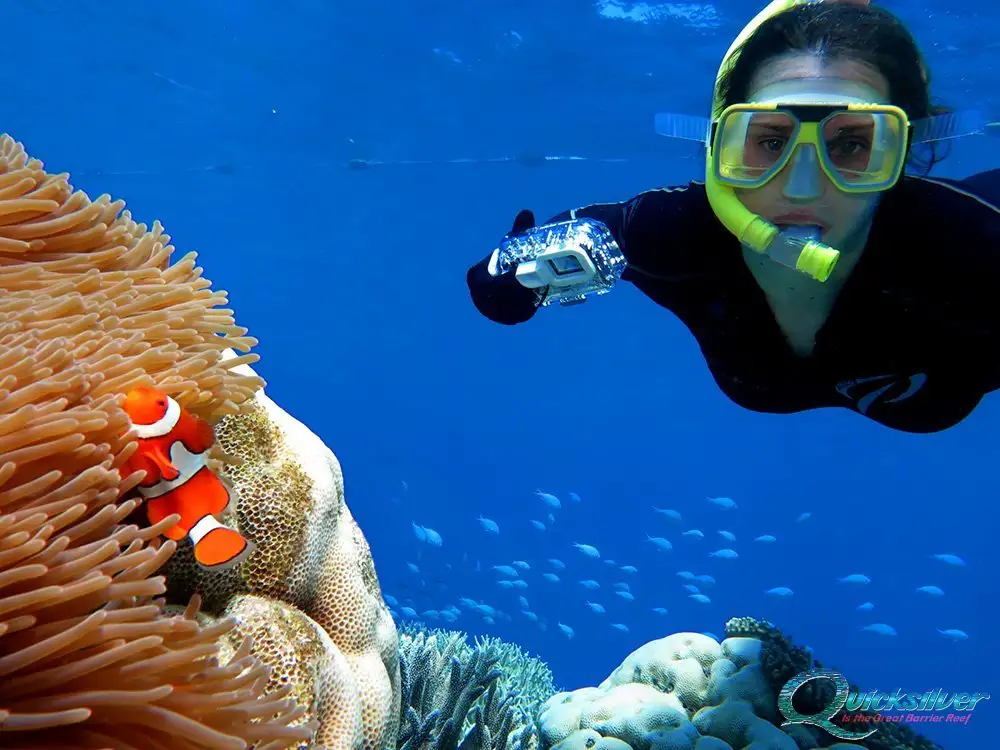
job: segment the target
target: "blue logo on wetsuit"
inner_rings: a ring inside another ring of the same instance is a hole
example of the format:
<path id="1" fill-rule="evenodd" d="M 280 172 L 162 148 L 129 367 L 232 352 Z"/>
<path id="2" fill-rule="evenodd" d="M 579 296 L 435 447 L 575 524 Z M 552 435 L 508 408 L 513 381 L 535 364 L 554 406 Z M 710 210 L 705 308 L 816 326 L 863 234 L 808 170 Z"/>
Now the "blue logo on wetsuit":
<path id="1" fill-rule="evenodd" d="M 856 404 L 858 411 L 862 414 L 866 414 L 869 408 L 876 402 L 891 404 L 907 400 L 917 393 L 926 383 L 928 376 L 924 373 L 918 373 L 908 376 L 902 376 L 894 374 L 879 375 L 842 381 L 837 384 L 836 388 L 839 393 Z M 901 393 L 890 397 L 882 398 L 897 385 L 903 389 Z M 874 386 L 873 388 L 861 386 Z"/>

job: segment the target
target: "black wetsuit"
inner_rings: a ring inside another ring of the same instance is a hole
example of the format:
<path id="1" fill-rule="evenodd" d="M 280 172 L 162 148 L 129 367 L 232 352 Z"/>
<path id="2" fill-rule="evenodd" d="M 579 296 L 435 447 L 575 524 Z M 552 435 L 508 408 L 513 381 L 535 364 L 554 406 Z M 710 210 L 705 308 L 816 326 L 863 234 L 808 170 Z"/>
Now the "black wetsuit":
<path id="1" fill-rule="evenodd" d="M 717 384 L 730 399 L 748 409 L 771 413 L 788 413 L 824 407 L 847 407 L 893 429 L 917 433 L 941 431 L 965 419 L 985 394 L 1000 387 L 1000 191 L 1000 169 L 959 181 L 906 177 L 882 198 L 864 251 L 844 285 L 809 357 L 796 355 L 789 346 L 760 287 L 744 261 L 738 242 L 713 215 L 702 184 L 644 192 L 628 202 L 587 206 L 555 216 L 546 223 L 577 217 L 597 218 L 610 228 L 630 265 L 622 276 L 655 302 L 676 314 L 695 336 Z M 489 256 L 468 270 L 467 280 L 475 306 L 490 320 L 511 325 L 529 320 L 537 310 L 538 294 L 520 285 L 511 273 L 493 277 L 488 273 Z"/>

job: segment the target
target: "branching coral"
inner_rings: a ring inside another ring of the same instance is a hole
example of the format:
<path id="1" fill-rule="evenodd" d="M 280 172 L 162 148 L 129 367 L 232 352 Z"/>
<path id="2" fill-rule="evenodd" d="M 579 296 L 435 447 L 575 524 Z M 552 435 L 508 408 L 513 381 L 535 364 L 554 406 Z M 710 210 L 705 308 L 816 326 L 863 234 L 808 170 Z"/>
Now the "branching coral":
<path id="1" fill-rule="evenodd" d="M 66 175 L 50 175 L 15 142 L 0 136 L 0 744 L 5 748 L 208 748 L 283 747 L 309 737 L 312 727 L 288 727 L 299 717 L 281 690 L 262 698 L 268 675 L 243 642 L 226 665 L 220 665 L 217 639 L 235 627 L 231 620 L 204 627 L 196 619 L 197 600 L 180 617 L 163 614 L 164 578 L 154 575 L 175 550 L 174 542 L 157 543 L 159 535 L 176 517 L 144 530 L 125 522 L 138 503 L 126 496 L 141 476 L 121 477 L 118 470 L 137 447 L 121 407 L 121 394 L 137 385 L 154 385 L 168 392 L 192 412 L 212 421 L 238 411 L 262 384 L 258 378 L 232 372 L 237 365 L 257 359 L 249 354 L 223 361 L 222 351 L 233 348 L 246 353 L 254 343 L 234 321 L 224 293 L 213 291 L 190 254 L 171 266 L 172 245 L 158 224 L 147 230 L 106 195 L 94 201 L 71 188 Z"/>
<path id="2" fill-rule="evenodd" d="M 400 638 L 402 689 L 402 714 L 398 745 L 403 750 L 529 750 L 537 746 L 536 712 L 540 703 L 555 691 L 547 667 L 509 644 L 493 639 L 478 641 L 472 648 L 462 633 L 437 630 L 428 632 L 409 626 Z"/>

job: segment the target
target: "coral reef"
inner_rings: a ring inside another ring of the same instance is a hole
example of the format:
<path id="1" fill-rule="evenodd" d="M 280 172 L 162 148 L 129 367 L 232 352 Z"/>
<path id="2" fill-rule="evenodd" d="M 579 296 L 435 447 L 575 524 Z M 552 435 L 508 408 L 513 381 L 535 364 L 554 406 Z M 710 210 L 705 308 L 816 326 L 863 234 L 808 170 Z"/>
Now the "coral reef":
<path id="1" fill-rule="evenodd" d="M 706 737 L 716 738 L 716 748 L 742 748 L 753 743 L 775 750 L 798 750 L 795 741 L 775 726 L 777 715 L 776 698 L 763 677 L 759 661 L 760 641 L 746 638 L 728 639 L 721 644 L 703 634 L 679 633 L 646 644 L 634 651 L 600 686 L 556 694 L 544 704 L 539 719 L 543 747 L 558 747 L 562 750 L 610 738 L 625 744 L 603 742 L 603 747 L 639 750 L 675 749 L 712 747 L 701 740 Z"/>
<path id="2" fill-rule="evenodd" d="M 209 573 L 195 563 L 190 542 L 182 543 L 166 568 L 169 600 L 182 603 L 195 591 L 202 593 L 207 614 L 234 618 L 239 625 L 228 637 L 231 646 L 243 635 L 253 635 L 254 654 L 271 668 L 270 690 L 286 684 L 294 686 L 292 697 L 318 725 L 314 746 L 334 750 L 382 750 L 395 744 L 400 711 L 400 681 L 397 631 L 381 595 L 369 547 L 345 503 L 342 470 L 335 456 L 314 433 L 276 405 L 261 389 L 239 414 L 224 418 L 216 427 L 219 445 L 233 463 L 226 471 L 237 498 L 223 519 L 255 544 L 256 550 L 240 567 Z M 251 378 L 254 372 L 243 363 L 233 370 Z"/>
<path id="3" fill-rule="evenodd" d="M 400 656 L 403 679 L 402 712 L 398 746 L 402 750 L 532 750 L 537 747 L 536 713 L 542 702 L 555 692 L 551 672 L 543 662 L 527 655 L 516 646 L 491 638 L 477 639 L 471 647 L 464 633 L 436 629 L 425 631 L 416 626 L 405 626 L 400 635 Z"/>
<path id="4" fill-rule="evenodd" d="M 281 748 L 309 738 L 314 728 L 286 696 L 292 688 L 267 689 L 267 670 L 240 639 L 222 654 L 217 639 L 234 635 L 235 622 L 226 618 L 211 625 L 199 620 L 197 597 L 172 616 L 165 608 L 165 578 L 156 574 L 177 546 L 158 537 L 177 517 L 145 529 L 127 522 L 140 501 L 129 496 L 142 475 L 121 476 L 119 470 L 136 448 L 119 395 L 136 386 L 158 386 L 195 414 L 209 420 L 240 413 L 263 382 L 234 368 L 256 360 L 248 351 L 255 342 L 235 324 L 224 293 L 213 291 L 190 253 L 171 265 L 172 245 L 160 226 L 136 224 L 121 203 L 73 191 L 66 175 L 52 175 L 7 135 L 0 137 L 0 681 L 0 744 L 5 748 L 172 748 Z M 245 355 L 223 358 L 223 352 L 234 348 Z"/>
<path id="5" fill-rule="evenodd" d="M 542 707 L 538 720 L 542 747 L 575 750 L 602 748 L 606 750 L 727 750 L 750 747 L 772 750 L 807 750 L 820 747 L 878 750 L 931 750 L 936 747 L 901 724 L 881 724 L 880 728 L 892 727 L 857 743 L 844 743 L 813 727 L 794 726 L 783 732 L 777 725 L 782 721 L 777 709 L 777 694 L 789 679 L 805 669 L 821 667 L 805 649 L 796 646 L 772 625 L 747 618 L 738 618 L 727 623 L 727 637 L 721 644 L 706 635 L 682 632 L 646 644 L 635 650 L 601 685 L 553 695 Z M 810 692 L 803 689 L 802 713 L 813 713 L 825 706 L 822 686 Z"/>
<path id="6" fill-rule="evenodd" d="M 773 692 L 777 694 L 789 679 L 806 670 L 825 668 L 820 662 L 814 659 L 810 651 L 795 644 L 773 624 L 748 617 L 732 618 L 726 625 L 726 636 L 753 638 L 762 643 L 760 660 L 764 676 Z M 880 723 L 878 732 L 864 740 L 864 746 L 870 750 L 941 750 L 939 746 L 926 739 L 905 724 Z M 834 699 L 834 685 L 828 680 L 816 680 L 800 688 L 796 693 L 794 705 L 799 712 L 806 714 L 815 713 L 823 709 Z M 858 725 L 855 719 L 858 715 L 871 716 L 869 712 L 844 712 L 836 717 L 833 723 L 842 723 L 848 728 Z M 822 741 L 830 742 L 826 733 L 818 733 L 817 746 L 823 747 Z M 851 690 L 858 690 L 857 685 L 851 684 Z"/>

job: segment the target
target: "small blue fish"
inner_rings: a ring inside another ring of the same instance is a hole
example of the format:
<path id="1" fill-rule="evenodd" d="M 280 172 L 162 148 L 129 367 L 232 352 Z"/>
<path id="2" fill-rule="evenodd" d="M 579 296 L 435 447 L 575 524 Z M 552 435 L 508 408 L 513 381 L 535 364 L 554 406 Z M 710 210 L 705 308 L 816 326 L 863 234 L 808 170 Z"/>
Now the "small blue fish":
<path id="1" fill-rule="evenodd" d="M 698 593 L 700 594 L 690 594 L 688 598 L 703 604 L 709 604 L 712 602 L 708 596 Z"/>
<path id="2" fill-rule="evenodd" d="M 529 608 L 529 604 L 527 600 L 524 596 L 520 596 L 519 598 L 519 602 L 522 607 L 526 609 Z"/>
<path id="3" fill-rule="evenodd" d="M 776 537 L 769 535 L 762 535 L 755 538 L 754 541 L 765 543 L 772 543 L 776 541 Z"/>
<path id="4" fill-rule="evenodd" d="M 713 585 L 716 583 L 715 579 L 711 575 L 704 574 L 695 576 L 692 580 L 695 580 L 701 583 Z"/>
<path id="5" fill-rule="evenodd" d="M 672 509 L 662 509 L 652 505 L 652 509 L 657 513 L 663 515 L 672 520 L 677 522 L 681 522 L 682 518 L 681 514 L 677 511 Z"/>
<path id="6" fill-rule="evenodd" d="M 500 574 L 505 576 L 516 577 L 518 576 L 518 571 L 511 566 L 505 565 L 496 565 L 492 566 L 491 570 L 495 571 Z"/>
<path id="7" fill-rule="evenodd" d="M 966 640 L 970 637 L 964 631 L 956 629 L 949 629 L 945 630 L 937 629 L 937 632 L 943 637 L 956 642 Z"/>
<path id="8" fill-rule="evenodd" d="M 666 615 L 668 614 L 668 610 L 666 608 L 662 607 L 655 607 L 651 609 L 655 613 L 661 615 Z"/>
<path id="9" fill-rule="evenodd" d="M 589 590 L 596 590 L 600 588 L 600 584 L 593 580 L 581 580 L 580 585 Z"/>
<path id="10" fill-rule="evenodd" d="M 520 570 L 524 570 L 525 571 L 530 570 L 530 566 L 526 561 L 516 560 L 512 562 L 512 566 Z"/>
<path id="11" fill-rule="evenodd" d="M 917 587 L 916 591 L 928 594 L 934 596 L 943 596 L 944 594 L 943 590 L 936 586 L 930 585 L 925 586 Z"/>
<path id="12" fill-rule="evenodd" d="M 438 619 L 440 616 L 440 612 L 436 610 L 427 610 L 421 613 L 421 617 L 429 619 Z"/>
<path id="13" fill-rule="evenodd" d="M 384 602 L 392 607 L 398 607 L 399 603 L 397 599 L 391 595 L 387 594 L 383 594 L 383 598 Z"/>
<path id="14" fill-rule="evenodd" d="M 519 579 L 511 581 L 513 588 L 523 589 L 528 587 L 528 582 L 522 579 Z"/>
<path id="15" fill-rule="evenodd" d="M 561 623 L 557 623 L 558 627 L 569 639 L 573 639 L 575 635 L 574 631 L 571 627 Z"/>
<path id="16" fill-rule="evenodd" d="M 770 589 L 765 592 L 767 595 L 779 597 L 787 597 L 792 596 L 794 592 L 790 588 L 781 586 L 783 587 L 777 587 Z"/>
<path id="17" fill-rule="evenodd" d="M 584 603 L 594 612 L 598 614 L 604 614 L 606 611 L 604 607 L 601 604 L 588 601 Z"/>
<path id="18" fill-rule="evenodd" d="M 874 609 L 875 605 L 870 602 L 866 602 L 859 605 L 856 609 L 859 611 L 870 611 Z"/>
<path id="19" fill-rule="evenodd" d="M 482 604 L 477 604 L 475 608 L 482 614 L 491 617 L 496 615 L 496 610 L 490 605 L 484 603 Z"/>
<path id="20" fill-rule="evenodd" d="M 796 522 L 801 523 L 806 521 L 811 518 L 812 513 L 808 512 L 803 512 L 797 517 Z"/>
<path id="21" fill-rule="evenodd" d="M 542 578 L 547 581 L 553 583 L 558 583 L 560 580 L 556 574 L 547 572 L 547 573 L 542 574 Z"/>
<path id="22" fill-rule="evenodd" d="M 620 570 L 625 573 L 630 574 L 634 574 L 638 572 L 637 568 L 631 565 L 625 565 L 621 566 Z"/>
<path id="23" fill-rule="evenodd" d="M 451 610 L 445 610 L 440 612 L 441 619 L 445 620 L 447 622 L 452 623 L 457 620 L 458 615 L 455 611 Z"/>
<path id="24" fill-rule="evenodd" d="M 568 495 L 570 499 L 573 503 L 581 503 L 581 497 L 577 493 L 573 492 L 569 492 Z"/>
<path id="25" fill-rule="evenodd" d="M 702 539 L 700 538 L 704 538 L 703 532 L 697 529 L 693 529 L 682 532 L 682 536 L 692 537 Z"/>
<path id="26" fill-rule="evenodd" d="M 426 542 L 426 532 L 423 526 L 421 526 L 412 521 L 411 520 L 411 525 L 414 533 L 418 541 L 422 542 Z"/>
<path id="27" fill-rule="evenodd" d="M 401 607 L 400 610 L 401 614 L 408 617 L 415 617 L 417 613 L 413 608 L 409 607 Z"/>
<path id="28" fill-rule="evenodd" d="M 597 548 L 596 548 L 591 545 L 578 543 L 574 543 L 574 547 L 581 551 L 584 555 L 593 558 L 600 558 L 600 553 Z"/>
<path id="29" fill-rule="evenodd" d="M 700 589 L 696 586 L 692 584 L 686 584 L 682 587 L 690 593 L 696 594 L 701 593 Z"/>
<path id="30" fill-rule="evenodd" d="M 630 632 L 628 628 L 625 624 L 619 623 L 614 623 L 610 626 L 622 632 L 626 633 Z"/>
<path id="31" fill-rule="evenodd" d="M 504 579 L 496 582 L 500 588 L 512 589 L 514 582 L 510 580 Z"/>
<path id="32" fill-rule="evenodd" d="M 415 564 L 411 562 L 407 562 L 406 565 L 410 571 L 416 574 L 420 573 L 419 567 Z"/>
<path id="33" fill-rule="evenodd" d="M 561 508 L 561 501 L 553 494 L 544 492 L 540 490 L 536 490 L 534 494 L 542 500 L 547 506 L 554 508 Z"/>
<path id="34" fill-rule="evenodd" d="M 739 556 L 736 551 L 728 548 L 724 548 L 716 551 L 709 554 L 709 557 L 713 557 L 723 559 L 737 559 Z"/>
<path id="35" fill-rule="evenodd" d="M 871 579 L 867 576 L 863 574 L 852 574 L 835 580 L 840 583 L 857 584 L 867 584 L 871 583 Z"/>
<path id="36" fill-rule="evenodd" d="M 933 554 L 931 557 L 952 566 L 959 567 L 966 567 L 965 561 L 957 555 L 949 554 Z"/>
<path id="37" fill-rule="evenodd" d="M 688 571 L 680 571 L 675 574 L 682 579 L 687 580 L 693 580 L 697 577 L 694 574 Z"/>
<path id="38" fill-rule="evenodd" d="M 613 567 L 617 566 L 617 564 L 615 560 L 611 559 L 604 559 L 604 564 L 609 567 Z"/>
<path id="39" fill-rule="evenodd" d="M 614 593 L 627 601 L 634 601 L 635 597 L 632 593 L 626 590 L 618 590 Z"/>
<path id="40" fill-rule="evenodd" d="M 484 616 L 482 619 L 484 623 L 488 624 L 489 625 L 495 625 L 496 623 L 495 619 L 493 617 L 489 616 Z"/>
<path id="41" fill-rule="evenodd" d="M 554 568 L 558 570 L 562 570 L 566 568 L 566 566 L 564 562 L 558 559 L 551 558 L 547 560 Z"/>
<path id="42" fill-rule="evenodd" d="M 523 610 L 522 614 L 530 620 L 534 622 L 538 622 L 538 618 L 537 614 L 528 610 Z"/>
<path id="43" fill-rule="evenodd" d="M 622 582 L 617 582 L 613 584 L 613 588 L 617 590 L 623 590 L 627 591 L 630 588 L 628 583 Z"/>
<path id="44" fill-rule="evenodd" d="M 889 636 L 897 636 L 897 631 L 890 625 L 882 623 L 875 623 L 877 624 L 868 625 L 861 628 L 861 631 L 874 633 L 878 635 Z"/>
<path id="45" fill-rule="evenodd" d="M 499 535 L 500 531 L 499 528 L 495 521 L 479 515 L 478 521 L 485 532 Z"/>
<path id="46" fill-rule="evenodd" d="M 423 527 L 427 544 L 436 547 L 441 547 L 443 543 L 441 535 L 435 530 L 429 527 Z"/>
<path id="47" fill-rule="evenodd" d="M 549 522 L 551 524 L 555 522 L 555 516 L 551 513 L 547 514 L 547 519 Z"/>
<path id="48" fill-rule="evenodd" d="M 728 510 L 735 509 L 738 507 L 735 501 L 727 497 L 707 497 L 706 500 L 719 508 Z"/>
<path id="49" fill-rule="evenodd" d="M 545 524 L 539 520 L 531 519 L 529 522 L 534 528 L 540 531 L 546 530 Z"/>
<path id="50" fill-rule="evenodd" d="M 735 542 L 736 538 L 733 533 L 725 530 L 719 530 L 717 533 L 724 538 L 727 542 Z"/>
<path id="51" fill-rule="evenodd" d="M 647 541 L 651 542 L 659 551 L 668 551 L 672 550 L 672 544 L 666 539 L 662 537 L 651 537 L 647 534 Z"/>

